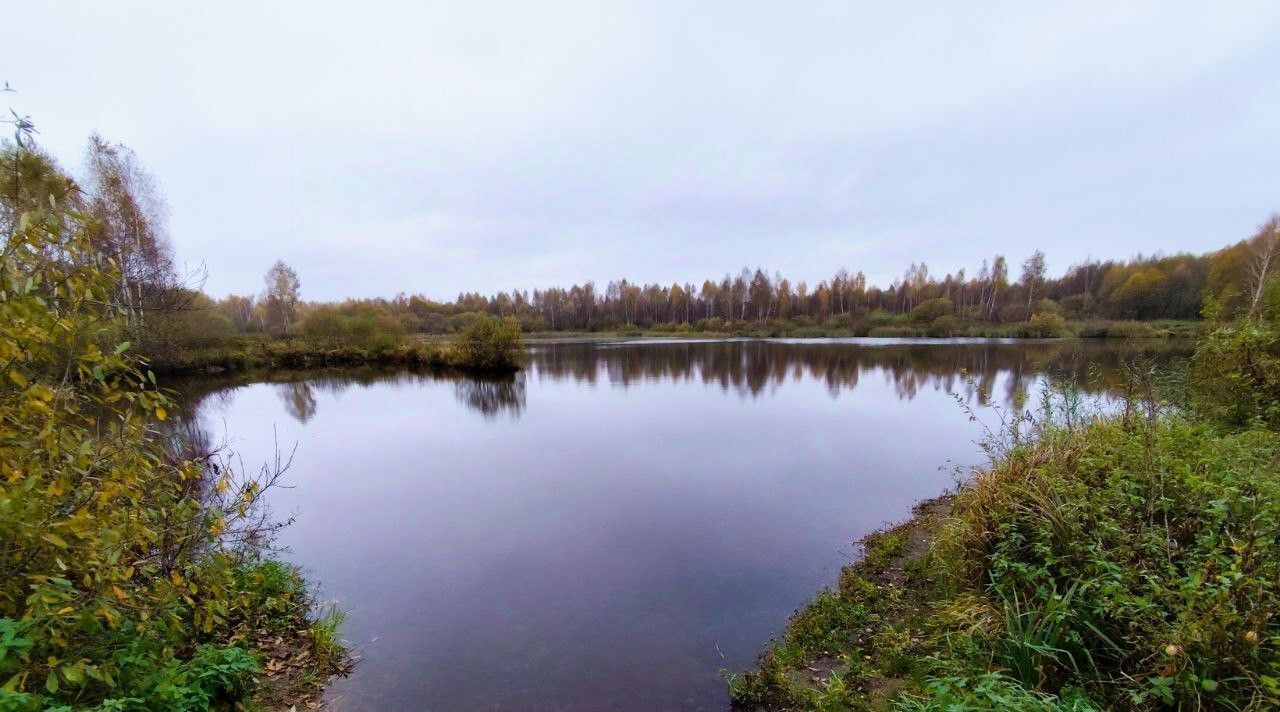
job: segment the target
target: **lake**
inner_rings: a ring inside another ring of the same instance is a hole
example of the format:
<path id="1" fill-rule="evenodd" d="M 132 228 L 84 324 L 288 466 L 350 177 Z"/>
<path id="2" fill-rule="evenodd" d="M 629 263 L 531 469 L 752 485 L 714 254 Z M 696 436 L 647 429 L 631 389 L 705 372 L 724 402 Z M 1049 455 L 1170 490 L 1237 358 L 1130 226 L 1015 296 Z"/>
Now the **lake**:
<path id="1" fill-rule="evenodd" d="M 295 518 L 279 539 L 326 600 L 348 612 L 344 634 L 362 658 L 351 676 L 333 684 L 329 696 L 338 710 L 724 710 L 728 703 L 721 671 L 746 670 L 788 618 L 857 555 L 855 539 L 909 515 L 912 504 L 954 486 L 958 467 L 980 463 L 982 429 L 960 405 L 1018 407 L 1049 378 L 1073 378 L 1092 393 L 1117 382 L 1123 358 L 1167 360 L 1179 351 L 1169 344 L 1085 341 L 853 340 L 642 341 L 532 344 L 525 370 L 508 379 L 484 379 L 379 370 L 318 371 L 190 380 L 176 384 L 189 414 L 215 441 L 225 440 L 250 468 L 296 448 L 285 488 L 270 494 L 275 515 Z"/>

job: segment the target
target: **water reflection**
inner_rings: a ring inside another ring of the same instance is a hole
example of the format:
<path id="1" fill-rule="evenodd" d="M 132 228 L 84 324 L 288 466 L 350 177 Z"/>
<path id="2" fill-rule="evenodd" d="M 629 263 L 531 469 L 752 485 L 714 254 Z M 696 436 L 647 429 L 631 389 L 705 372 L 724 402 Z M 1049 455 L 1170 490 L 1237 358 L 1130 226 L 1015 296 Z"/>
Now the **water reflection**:
<path id="1" fill-rule="evenodd" d="M 454 385 L 455 395 L 459 402 L 481 413 L 488 418 L 492 418 L 504 412 L 514 418 L 519 416 L 524 407 L 526 394 L 524 373 L 518 373 L 513 375 L 490 377 L 474 377 L 457 379 Z"/>
<path id="2" fill-rule="evenodd" d="M 453 382 L 456 401 L 490 419 L 505 414 L 518 418 L 526 405 L 525 373 L 496 376 L 472 376 L 434 371 L 394 370 L 375 368 L 361 368 L 342 371 L 292 371 L 286 370 L 251 372 L 226 376 L 192 377 L 176 379 L 169 384 L 181 395 L 178 421 L 189 420 L 196 413 L 209 407 L 211 401 L 225 405 L 230 402 L 236 389 L 255 384 L 271 384 L 278 396 L 286 414 L 304 426 L 316 416 L 319 408 L 317 393 L 337 396 L 354 387 L 366 388 L 373 385 L 387 385 L 399 389 L 412 389 L 428 383 Z"/>
<path id="3" fill-rule="evenodd" d="M 1077 340 L 1015 341 L 975 340 L 925 341 L 859 339 L 855 340 L 777 340 L 628 342 L 604 347 L 592 344 L 555 344 L 533 350 L 530 368 L 537 378 L 569 379 L 592 384 L 602 382 L 623 387 L 654 380 L 700 382 L 752 397 L 805 377 L 823 382 L 832 396 L 856 388 L 862 378 L 881 377 L 891 384 L 900 399 L 913 399 L 923 389 L 954 393 L 984 402 L 996 396 L 1005 405 L 1015 405 L 1037 378 L 1071 379 L 1092 391 L 1112 390 L 1122 384 L 1122 363 L 1135 358 L 1171 359 L 1186 353 L 1186 345 L 1169 341 L 1112 342 Z"/>
<path id="4" fill-rule="evenodd" d="M 923 390 L 955 394 L 970 402 L 1021 407 L 1036 379 L 1071 380 L 1093 394 L 1117 390 L 1124 383 L 1123 364 L 1136 359 L 1170 361 L 1187 355 L 1189 347 L 1177 341 L 1114 342 L 1079 340 L 1013 341 L 979 340 L 923 341 L 861 339 L 857 340 L 786 340 L 672 341 L 545 344 L 530 349 L 525 371 L 512 375 L 478 377 L 445 372 L 363 368 L 335 371 L 276 371 L 179 380 L 177 384 L 186 410 L 195 412 L 208 397 L 227 399 L 234 388 L 251 383 L 273 383 L 288 415 L 304 425 L 317 414 L 316 392 L 338 395 L 350 388 L 381 384 L 410 389 L 427 382 L 452 381 L 457 401 L 490 419 L 503 414 L 519 418 L 526 406 L 526 378 L 621 387 L 656 381 L 703 383 L 751 399 L 803 378 L 822 382 L 831 396 L 856 389 L 864 378 L 879 378 L 892 385 L 898 399 L 912 400 Z"/>
<path id="5" fill-rule="evenodd" d="M 306 381 L 292 381 L 277 385 L 276 389 L 285 407 L 287 413 L 300 423 L 304 424 L 314 416 L 317 408 L 317 404 L 310 383 Z"/>

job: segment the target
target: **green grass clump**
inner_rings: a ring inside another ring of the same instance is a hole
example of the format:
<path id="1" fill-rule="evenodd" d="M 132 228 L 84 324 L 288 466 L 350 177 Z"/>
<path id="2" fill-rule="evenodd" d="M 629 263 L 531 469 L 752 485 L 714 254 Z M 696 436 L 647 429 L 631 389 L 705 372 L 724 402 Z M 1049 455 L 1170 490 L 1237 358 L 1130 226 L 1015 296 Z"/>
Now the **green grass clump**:
<path id="1" fill-rule="evenodd" d="M 939 588 L 955 599 L 968 594 L 967 626 L 940 628 L 949 636 L 963 640 L 945 651 L 969 660 L 975 669 L 999 668 L 1028 689 L 1055 693 L 1067 686 L 1080 687 L 1112 709 L 1170 704 L 1239 709 L 1264 698 L 1280 704 L 1280 560 L 1272 555 L 1280 530 L 1280 437 L 1265 429 L 1231 433 L 1175 415 L 1161 415 L 1126 426 L 1117 420 L 1102 420 L 1077 431 L 1048 429 L 1035 445 L 1015 450 L 957 496 L 953 524 L 942 531 L 935 545 Z"/>
<path id="2" fill-rule="evenodd" d="M 345 664 L 348 652 L 340 633 L 341 628 L 346 618 L 345 613 L 336 608 L 332 608 L 311 622 L 307 630 L 311 658 L 318 669 L 329 670 L 338 668 Z"/>

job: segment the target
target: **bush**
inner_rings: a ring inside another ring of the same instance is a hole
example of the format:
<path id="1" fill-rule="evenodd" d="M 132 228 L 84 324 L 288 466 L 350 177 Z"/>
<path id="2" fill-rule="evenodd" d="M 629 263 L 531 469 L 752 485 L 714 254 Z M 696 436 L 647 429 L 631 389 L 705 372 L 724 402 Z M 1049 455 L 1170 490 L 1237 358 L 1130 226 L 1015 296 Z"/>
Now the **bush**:
<path id="1" fill-rule="evenodd" d="M 896 323 L 900 323 L 906 319 L 905 315 L 896 315 L 882 309 L 875 309 L 866 315 L 865 321 L 872 326 L 883 326 Z"/>
<path id="2" fill-rule="evenodd" d="M 1032 313 L 1040 313 L 1062 315 L 1063 309 L 1058 303 L 1051 299 L 1043 298 L 1035 301 Z"/>
<path id="3" fill-rule="evenodd" d="M 933 337 L 951 337 L 956 335 L 958 329 L 956 319 L 950 315 L 943 315 L 934 319 L 929 328 L 929 335 Z"/>
<path id="4" fill-rule="evenodd" d="M 1060 315 L 1052 313 L 1038 313 L 1033 315 L 1027 324 L 1027 332 L 1028 336 L 1039 338 L 1050 338 L 1064 336 L 1069 333 L 1066 322 Z"/>
<path id="5" fill-rule="evenodd" d="M 173 309 L 144 312 L 141 319 L 135 319 L 125 331 L 139 353 L 148 357 L 161 360 L 171 358 L 185 350 L 209 346 L 226 340 L 235 333 L 230 319 L 216 308 L 214 303 L 206 295 L 196 292 L 171 294 L 167 300 L 173 303 Z"/>
<path id="6" fill-rule="evenodd" d="M 0 709 L 72 709 L 188 710 L 225 709 L 249 696 L 258 664 L 240 642 L 290 633 L 276 628 L 245 630 L 240 612 L 243 592 L 233 571 L 271 529 L 254 512 L 265 483 L 227 468 L 205 469 L 204 453 L 197 454 L 164 423 L 175 406 L 118 335 L 125 332 L 124 309 L 113 302 L 119 293 L 117 275 L 107 270 L 76 215 L 27 214 L 0 257 L 0 485 Z"/>
<path id="7" fill-rule="evenodd" d="M 998 312 L 998 322 L 1007 324 L 1023 322 L 1028 319 L 1028 308 L 1025 302 L 1021 303 L 1015 302 L 1004 305 Z"/>
<path id="8" fill-rule="evenodd" d="M 1255 422 L 1280 428 L 1280 329 L 1258 322 L 1247 322 L 1236 327 L 1220 328 L 1199 340 L 1193 360 L 1192 377 L 1195 388 L 1195 404 L 1199 412 L 1207 418 L 1235 426 L 1242 426 Z"/>
<path id="9" fill-rule="evenodd" d="M 1061 307 L 1065 315 L 1069 318 L 1078 320 L 1086 318 L 1097 313 L 1097 306 L 1096 301 L 1092 295 L 1086 292 L 1065 297 L 1061 301 Z"/>
<path id="10" fill-rule="evenodd" d="M 950 299 L 944 298 L 935 298 L 920 303 L 912 309 L 910 317 L 913 323 L 927 323 L 934 322 L 937 318 L 953 314 L 954 308 Z"/>
<path id="11" fill-rule="evenodd" d="M 453 340 L 449 357 L 451 364 L 458 367 L 489 370 L 501 370 L 518 368 L 523 347 L 523 338 L 517 321 L 511 317 L 501 319 L 486 316 L 475 320 Z"/>
<path id="12" fill-rule="evenodd" d="M 308 339 L 331 346 L 352 346 L 378 350 L 392 349 L 403 341 L 404 325 L 394 316 L 387 312 L 365 307 L 348 308 L 326 305 L 312 309 L 302 320 L 300 331 Z"/>
<path id="13" fill-rule="evenodd" d="M 1280 480 L 1273 475 L 1280 442 L 1275 432 L 1250 431 L 1230 435 L 1170 414 L 1147 420 L 1107 420 L 1073 431 L 1051 428 L 1032 446 L 1016 447 L 956 497 L 953 525 L 943 529 L 935 546 L 933 575 L 951 592 L 963 592 L 964 611 L 952 608 L 951 620 L 981 621 L 966 627 L 973 663 L 985 669 L 991 659 L 1027 689 L 1057 694 L 1071 685 L 1084 685 L 1110 709 L 1167 705 L 1188 709 L 1237 709 L 1267 701 L 1280 704 L 1280 687 L 1270 683 L 1280 671 L 1280 560 L 1270 550 L 1280 538 Z"/>

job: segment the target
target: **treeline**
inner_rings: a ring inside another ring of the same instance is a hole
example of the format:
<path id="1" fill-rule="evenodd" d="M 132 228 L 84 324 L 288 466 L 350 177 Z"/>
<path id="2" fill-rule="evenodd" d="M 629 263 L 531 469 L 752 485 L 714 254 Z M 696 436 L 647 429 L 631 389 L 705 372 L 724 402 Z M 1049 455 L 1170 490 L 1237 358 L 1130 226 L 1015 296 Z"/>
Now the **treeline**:
<path id="1" fill-rule="evenodd" d="M 78 181 L 35 145 L 0 154 L 0 221 L 11 232 L 22 212 L 54 204 L 83 216 L 96 251 L 111 258 L 120 270 L 119 299 L 127 308 L 130 336 L 145 354 L 163 359 L 240 335 L 302 336 L 314 342 L 382 349 L 401 343 L 407 334 L 460 333 L 486 316 L 512 317 L 524 332 L 649 330 L 732 333 L 892 335 L 1120 336 L 1151 335 L 1133 322 L 1219 320 L 1257 314 L 1280 299 L 1265 289 L 1280 257 L 1280 217 L 1269 218 L 1252 236 L 1215 252 L 1102 261 L 1089 259 L 1050 278 L 1044 253 L 1037 250 L 1016 266 L 1002 254 L 983 260 L 977 270 L 937 274 L 924 263 L 912 264 L 888 286 L 869 285 L 863 272 L 843 269 L 813 285 L 759 269 L 700 283 L 643 284 L 620 278 L 601 287 L 592 282 L 542 289 L 460 294 L 452 301 L 437 301 L 418 294 L 330 303 L 306 302 L 298 273 L 280 260 L 267 271 L 261 293 L 214 299 L 200 291 L 200 274 L 179 274 L 166 232 L 166 210 L 152 177 L 128 148 L 93 136 L 88 147 L 82 181 Z"/>
<path id="2" fill-rule="evenodd" d="M 759 269 L 700 283 L 644 284 L 619 279 L 599 288 L 595 283 L 493 294 L 463 293 L 447 303 L 416 295 L 325 304 L 303 302 L 296 275 L 281 262 L 270 270 L 262 295 L 231 296 L 213 303 L 221 331 L 371 338 L 407 333 L 450 333 L 464 328 L 480 314 L 517 318 L 524 331 L 607 331 L 633 329 L 688 331 L 729 331 L 766 328 L 848 330 L 862 335 L 878 328 L 906 325 L 925 327 L 930 335 L 952 336 L 968 325 L 1031 325 L 1031 333 L 1010 335 L 1058 335 L 1068 322 L 1186 320 L 1231 318 L 1256 313 L 1266 305 L 1265 285 L 1280 252 L 1280 219 L 1272 217 L 1250 238 L 1209 254 L 1138 257 L 1125 261 L 1089 260 L 1072 266 L 1059 278 L 1048 277 L 1044 253 L 1037 251 L 1020 264 L 1015 277 L 1004 255 L 985 260 L 976 272 L 932 273 L 926 263 L 911 264 L 902 277 L 885 287 L 869 285 L 863 273 L 842 270 L 813 286 Z"/>

